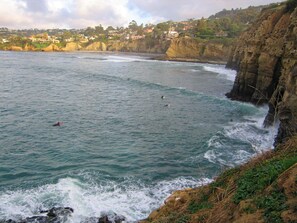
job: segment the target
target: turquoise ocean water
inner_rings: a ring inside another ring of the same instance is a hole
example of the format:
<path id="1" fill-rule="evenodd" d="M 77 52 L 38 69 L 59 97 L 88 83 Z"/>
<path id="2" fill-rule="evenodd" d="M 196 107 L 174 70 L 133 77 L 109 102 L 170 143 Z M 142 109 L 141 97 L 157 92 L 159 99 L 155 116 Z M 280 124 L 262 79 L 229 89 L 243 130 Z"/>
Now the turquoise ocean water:
<path id="1" fill-rule="evenodd" d="M 276 130 L 262 128 L 262 122 L 267 111 L 265 107 L 258 108 L 252 105 L 229 100 L 223 95 L 231 89 L 236 73 L 219 65 L 157 61 L 139 55 L 125 54 L 79 53 L 38 53 L 0 52 L 0 219 L 18 219 L 32 216 L 40 210 L 63 206 L 70 206 L 75 210 L 71 222 L 78 222 L 87 217 L 114 212 L 124 216 L 131 222 L 144 218 L 154 209 L 161 205 L 166 197 L 174 190 L 206 184 L 223 169 L 241 164 L 257 153 L 271 147 Z M 59 128 L 51 126 L 58 121 L 64 122 Z"/>

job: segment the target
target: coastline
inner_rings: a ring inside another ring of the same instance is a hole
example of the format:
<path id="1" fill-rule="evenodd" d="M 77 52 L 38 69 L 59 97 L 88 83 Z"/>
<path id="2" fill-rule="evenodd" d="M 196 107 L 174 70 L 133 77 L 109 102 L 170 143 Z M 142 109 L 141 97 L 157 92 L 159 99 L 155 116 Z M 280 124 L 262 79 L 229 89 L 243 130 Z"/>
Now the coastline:
<path id="1" fill-rule="evenodd" d="M 211 64 L 226 65 L 227 63 L 227 61 L 223 61 L 221 60 L 217 61 L 211 60 L 204 60 L 193 58 L 167 58 L 166 56 L 163 58 L 154 58 L 157 60 L 168 61 L 177 62 L 181 62 L 198 63 L 206 63 Z"/>
<path id="2" fill-rule="evenodd" d="M 166 54 L 167 53 L 158 53 L 140 52 L 136 52 L 126 51 L 128 52 L 122 51 L 92 51 L 86 50 L 66 51 L 53 51 L 33 50 L 20 50 L 22 51 L 14 50 L 0 50 L 0 52 L 17 52 L 28 53 L 26 52 L 33 53 L 88 53 L 109 54 L 115 54 L 113 55 L 119 54 L 137 56 L 141 56 L 146 57 L 146 58 L 151 60 L 166 61 L 176 62 L 195 63 L 215 64 L 222 65 L 226 65 L 228 61 L 218 60 L 219 61 L 211 60 L 203 60 L 195 58 L 168 58 Z"/>

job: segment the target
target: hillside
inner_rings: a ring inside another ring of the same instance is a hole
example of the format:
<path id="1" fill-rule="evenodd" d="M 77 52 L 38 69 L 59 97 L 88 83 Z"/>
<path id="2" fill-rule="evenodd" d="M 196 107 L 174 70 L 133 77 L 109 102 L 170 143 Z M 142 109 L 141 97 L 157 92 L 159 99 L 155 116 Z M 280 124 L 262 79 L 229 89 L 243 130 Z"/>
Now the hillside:
<path id="1" fill-rule="evenodd" d="M 293 137 L 285 144 L 273 151 L 260 155 L 244 165 L 236 168 L 230 169 L 224 172 L 212 183 L 202 187 L 174 192 L 164 203 L 164 205 L 150 214 L 146 220 L 140 221 L 140 223 L 226 223 L 230 222 L 243 223 L 275 223 L 284 222 L 288 223 L 297 222 L 297 137 Z"/>
<path id="2" fill-rule="evenodd" d="M 111 25 L 105 28 L 100 25 L 79 30 L 51 29 L 39 30 L 35 29 L 23 30 L 11 30 L 7 28 L 0 28 L 0 50 L 16 51 L 76 51 L 80 50 L 87 51 L 113 51 L 128 52 L 155 53 L 166 54 L 166 59 L 189 61 L 226 63 L 228 58 L 229 53 L 236 37 L 240 35 L 259 14 L 262 7 L 250 7 L 246 9 L 224 10 L 209 18 L 193 19 L 177 22 L 171 21 L 167 21 L 156 24 L 138 25 L 136 21 L 131 21 L 128 27 L 121 27 L 113 28 Z"/>

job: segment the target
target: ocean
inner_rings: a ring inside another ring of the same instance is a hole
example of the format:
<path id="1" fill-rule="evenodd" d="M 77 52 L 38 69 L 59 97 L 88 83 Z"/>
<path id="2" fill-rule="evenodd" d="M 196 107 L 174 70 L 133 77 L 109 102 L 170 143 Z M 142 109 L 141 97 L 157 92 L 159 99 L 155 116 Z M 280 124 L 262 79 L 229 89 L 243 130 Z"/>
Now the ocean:
<path id="1" fill-rule="evenodd" d="M 276 128 L 264 129 L 262 125 L 268 107 L 260 107 L 227 99 L 224 94 L 231 90 L 236 73 L 220 65 L 161 61 L 151 60 L 148 56 L 118 53 L 85 53 L 0 52 L 0 219 L 5 220 L 11 219 L 16 220 L 36 215 L 39 211 L 57 207 L 70 207 L 75 210 L 69 222 L 82 222 L 88 217 L 97 217 L 114 213 L 125 216 L 128 222 L 133 222 L 147 217 L 150 212 L 159 207 L 172 192 L 179 189 L 196 187 L 208 183 L 223 170 L 242 164 L 255 155 L 272 148 Z M 62 122 L 62 126 L 53 126 L 57 121 Z"/>

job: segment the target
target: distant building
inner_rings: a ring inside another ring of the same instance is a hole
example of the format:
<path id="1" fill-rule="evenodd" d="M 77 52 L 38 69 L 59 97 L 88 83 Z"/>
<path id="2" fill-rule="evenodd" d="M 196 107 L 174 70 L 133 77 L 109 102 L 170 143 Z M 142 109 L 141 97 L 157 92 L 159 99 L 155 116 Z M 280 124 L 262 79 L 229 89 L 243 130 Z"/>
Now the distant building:
<path id="1" fill-rule="evenodd" d="M 73 42 L 75 40 L 73 39 L 75 38 L 71 37 L 67 39 L 65 39 L 65 42 Z"/>
<path id="2" fill-rule="evenodd" d="M 146 28 L 142 31 L 144 31 L 144 33 L 152 33 L 154 29 L 152 28 Z"/>
<path id="3" fill-rule="evenodd" d="M 10 41 L 4 38 L 3 40 L 2 38 L 2 43 L 9 43 Z"/>
<path id="4" fill-rule="evenodd" d="M 90 40 L 88 41 L 92 41 L 96 39 L 96 37 L 92 36 L 87 38 Z"/>
<path id="5" fill-rule="evenodd" d="M 176 31 L 168 31 L 168 38 L 175 38 L 179 36 L 179 33 Z"/>
<path id="6" fill-rule="evenodd" d="M 131 38 L 133 40 L 137 40 L 146 38 L 145 37 L 145 35 L 132 35 Z"/>

